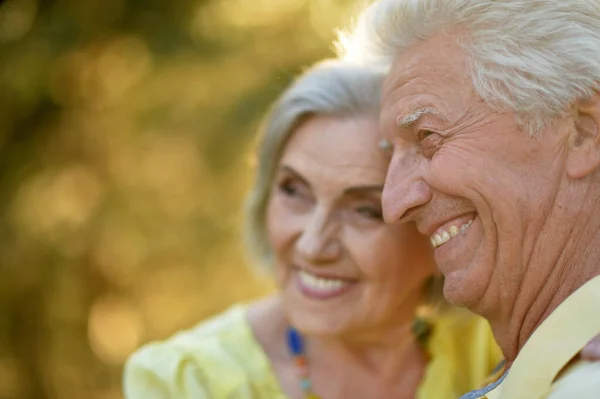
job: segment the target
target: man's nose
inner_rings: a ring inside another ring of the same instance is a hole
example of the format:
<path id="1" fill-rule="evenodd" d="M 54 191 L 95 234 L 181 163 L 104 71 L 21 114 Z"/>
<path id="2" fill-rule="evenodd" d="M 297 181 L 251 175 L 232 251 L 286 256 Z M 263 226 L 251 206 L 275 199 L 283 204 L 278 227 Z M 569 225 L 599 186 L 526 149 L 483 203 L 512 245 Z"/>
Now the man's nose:
<path id="1" fill-rule="evenodd" d="M 423 178 L 423 164 L 414 156 L 400 154 L 393 157 L 389 167 L 382 195 L 383 216 L 386 223 L 398 222 L 415 221 L 416 217 L 416 210 L 421 206 L 429 202 L 432 196 L 432 191 L 430 187 Z"/>

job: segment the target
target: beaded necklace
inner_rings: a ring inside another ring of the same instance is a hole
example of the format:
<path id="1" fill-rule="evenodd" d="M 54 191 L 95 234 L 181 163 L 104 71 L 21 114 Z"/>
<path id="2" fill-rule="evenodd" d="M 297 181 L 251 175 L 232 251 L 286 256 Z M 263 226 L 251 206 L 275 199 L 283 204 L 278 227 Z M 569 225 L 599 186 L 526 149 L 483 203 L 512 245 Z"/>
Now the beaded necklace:
<path id="1" fill-rule="evenodd" d="M 304 353 L 304 341 L 301 335 L 295 328 L 288 326 L 287 333 L 287 344 L 290 352 L 293 357 L 300 374 L 300 386 L 305 395 L 305 399 L 322 399 L 314 393 L 312 389 L 312 384 L 309 376 L 306 357 Z"/>
<path id="2" fill-rule="evenodd" d="M 293 326 L 288 326 L 287 331 L 287 345 L 290 352 L 299 371 L 300 377 L 300 386 L 305 395 L 305 399 L 320 399 L 322 398 L 313 392 L 312 383 L 309 376 L 308 365 L 304 350 L 304 341 L 302 336 Z M 417 316 L 414 321 L 411 327 L 412 332 L 419 343 L 425 348 L 428 339 L 431 333 L 431 321 L 426 318 Z"/>

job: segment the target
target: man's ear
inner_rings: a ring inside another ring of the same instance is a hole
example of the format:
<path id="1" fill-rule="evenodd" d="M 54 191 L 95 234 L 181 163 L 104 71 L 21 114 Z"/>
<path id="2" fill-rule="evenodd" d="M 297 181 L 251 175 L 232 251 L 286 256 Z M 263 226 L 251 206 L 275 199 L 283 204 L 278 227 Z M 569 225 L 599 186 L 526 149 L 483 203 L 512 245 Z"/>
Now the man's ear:
<path id="1" fill-rule="evenodd" d="M 575 128 L 572 137 L 570 137 L 567 161 L 567 172 L 570 177 L 574 179 L 581 179 L 593 173 L 600 165 L 600 95 L 596 91 L 591 98 L 578 102 L 575 109 Z"/>

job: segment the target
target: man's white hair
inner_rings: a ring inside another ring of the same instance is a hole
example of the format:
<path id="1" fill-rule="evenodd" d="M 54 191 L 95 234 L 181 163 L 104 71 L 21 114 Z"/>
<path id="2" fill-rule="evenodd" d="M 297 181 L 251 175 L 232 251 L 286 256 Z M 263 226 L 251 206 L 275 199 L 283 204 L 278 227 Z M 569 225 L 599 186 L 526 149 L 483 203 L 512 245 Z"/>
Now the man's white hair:
<path id="1" fill-rule="evenodd" d="M 455 34 L 466 55 L 475 91 L 494 109 L 513 111 L 524 128 L 535 134 L 554 118 L 567 115 L 575 101 L 591 96 L 600 84 L 600 0 L 378 0 L 365 9 L 353 31 L 340 35 L 338 46 L 341 58 L 361 63 L 374 63 L 389 66 L 396 55 L 413 44 L 439 34 Z"/>

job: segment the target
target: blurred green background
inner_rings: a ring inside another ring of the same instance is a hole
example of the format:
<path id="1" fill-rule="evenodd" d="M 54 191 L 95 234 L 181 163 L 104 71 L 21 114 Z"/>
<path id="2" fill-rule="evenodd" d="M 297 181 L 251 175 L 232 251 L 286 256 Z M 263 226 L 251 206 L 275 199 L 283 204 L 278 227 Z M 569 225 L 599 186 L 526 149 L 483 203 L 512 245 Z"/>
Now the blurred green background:
<path id="1" fill-rule="evenodd" d="M 124 359 L 144 342 L 165 337 L 239 301 L 253 298 L 272 289 L 270 282 L 255 277 L 244 258 L 240 238 L 241 204 L 251 178 L 255 132 L 269 105 L 298 72 L 320 58 L 332 56 L 333 29 L 348 24 L 358 5 L 351 0 L 0 0 L 0 399 L 121 399 L 121 376 Z"/>

